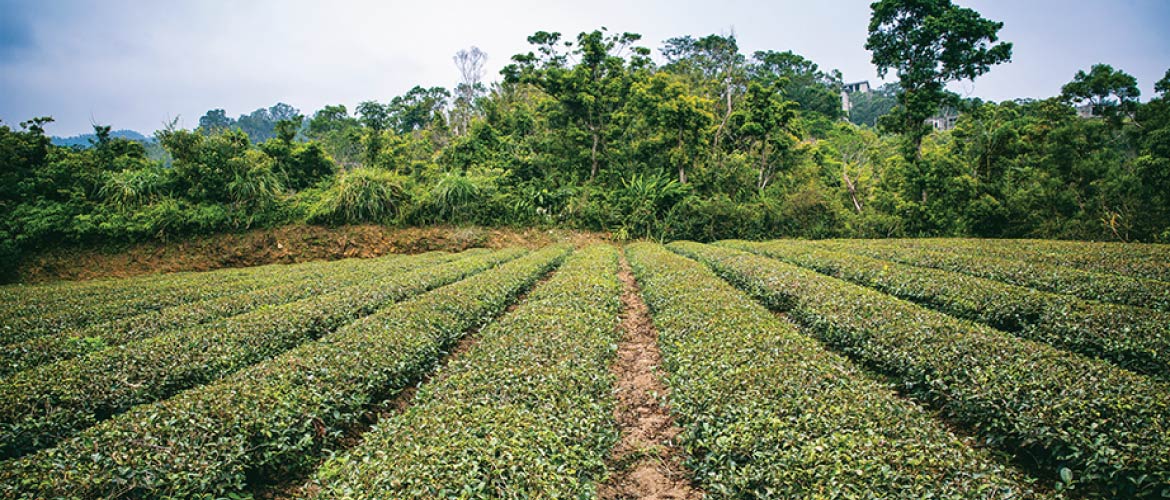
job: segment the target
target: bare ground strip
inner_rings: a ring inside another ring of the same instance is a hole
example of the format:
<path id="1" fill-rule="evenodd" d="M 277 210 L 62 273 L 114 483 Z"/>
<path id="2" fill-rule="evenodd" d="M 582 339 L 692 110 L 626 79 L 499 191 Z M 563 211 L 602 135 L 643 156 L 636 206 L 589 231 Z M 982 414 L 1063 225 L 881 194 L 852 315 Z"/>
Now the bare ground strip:
<path id="1" fill-rule="evenodd" d="M 623 255 L 619 275 L 624 285 L 622 297 L 624 311 L 621 327 L 623 337 L 618 346 L 617 358 L 611 369 L 616 378 L 614 416 L 622 434 L 609 459 L 612 476 L 599 488 L 600 498 L 607 500 L 630 499 L 700 499 L 703 493 L 690 481 L 691 474 L 683 464 L 683 453 L 673 442 L 682 430 L 675 425 L 666 402 L 670 390 L 656 374 L 663 358 L 657 343 L 658 335 L 628 263 Z"/>

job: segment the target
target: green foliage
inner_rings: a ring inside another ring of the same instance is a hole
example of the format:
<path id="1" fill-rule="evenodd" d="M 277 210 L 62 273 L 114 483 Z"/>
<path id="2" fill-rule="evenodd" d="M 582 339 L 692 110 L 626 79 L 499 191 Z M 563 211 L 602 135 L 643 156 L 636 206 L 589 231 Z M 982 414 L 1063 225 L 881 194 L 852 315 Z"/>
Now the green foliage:
<path id="1" fill-rule="evenodd" d="M 514 63 L 504 68 L 505 82 L 530 84 L 542 90 L 558 103 L 561 120 L 577 129 L 575 135 L 588 145 L 590 164 L 588 180 L 595 180 L 609 154 L 605 139 L 616 133 L 614 114 L 622 104 L 628 92 L 632 77 L 650 64 L 648 49 L 633 46 L 642 36 L 632 33 L 606 35 L 604 29 L 591 32 L 581 32 L 575 42 L 564 42 L 563 46 L 572 49 L 566 52 L 562 51 L 561 33 L 538 32 L 528 38 L 529 43 L 537 47 L 537 53 L 519 54 L 513 57 Z M 635 56 L 628 62 L 619 54 L 631 46 Z M 570 57 L 580 62 L 574 66 L 569 65 Z"/>
<path id="2" fill-rule="evenodd" d="M 825 73 L 813 62 L 793 52 L 757 51 L 753 56 L 754 63 L 751 68 L 752 79 L 768 85 L 774 85 L 785 99 L 793 101 L 801 111 L 818 113 L 831 119 L 840 118 L 842 114 L 840 94 L 842 90 L 841 76 L 839 72 Z"/>
<path id="3" fill-rule="evenodd" d="M 617 439 L 611 394 L 613 377 L 607 373 L 616 349 L 616 319 L 621 308 L 616 252 L 611 246 L 585 248 L 569 257 L 548 281 L 538 286 L 515 310 L 479 332 L 476 344 L 444 369 L 443 376 L 416 395 L 415 404 L 392 421 L 365 436 L 362 445 L 326 463 L 316 474 L 326 496 L 342 498 L 584 498 L 596 495 L 596 484 L 605 478 L 605 457 Z"/>
<path id="4" fill-rule="evenodd" d="M 859 286 L 778 261 L 735 250 L 691 243 L 674 243 L 672 249 L 702 260 L 724 277 L 777 311 L 784 311 L 824 343 L 893 378 L 909 395 L 933 405 L 945 416 L 974 430 L 987 442 L 1027 455 L 1036 461 L 1038 471 L 1065 489 L 1071 487 L 1104 497 L 1153 498 L 1170 494 L 1170 431 L 1166 427 L 1170 398 L 1163 384 L 1106 363 L 932 311 Z M 1074 481 L 1066 483 L 1058 479 L 1061 468 L 1068 468 Z"/>
<path id="5" fill-rule="evenodd" d="M 1132 113 L 1140 95 L 1136 79 L 1130 75 L 1105 64 L 1095 64 L 1088 73 L 1082 70 L 1077 72 L 1073 80 L 1062 87 L 1061 98 L 1074 103 L 1087 103 L 1091 108 L 1092 115 L 1107 117 L 1116 122 L 1123 115 Z"/>
<path id="6" fill-rule="evenodd" d="M 895 82 L 885 84 L 869 92 L 854 92 L 849 95 L 850 107 L 848 119 L 853 123 L 860 126 L 877 127 L 881 117 L 890 113 L 897 104 L 898 95 L 901 93 L 900 86 Z"/>
<path id="7" fill-rule="evenodd" d="M 847 243 L 821 245 L 795 241 L 775 241 L 761 244 L 730 242 L 726 245 L 775 258 L 915 302 L 954 316 L 975 321 L 1064 349 L 1111 361 L 1119 366 L 1166 380 L 1170 377 L 1170 314 L 1147 309 L 1083 300 L 940 269 L 904 264 L 842 252 L 850 248 Z M 930 244 L 931 248 L 947 249 L 966 254 L 994 252 L 1000 245 L 997 241 L 962 247 Z M 889 247 L 905 252 L 904 241 Z M 882 246 L 880 242 L 868 241 L 869 245 Z"/>
<path id="8" fill-rule="evenodd" d="M 868 44 L 881 73 L 894 72 L 899 82 L 850 95 L 852 125 L 840 120 L 841 75 L 791 51 L 763 50 L 746 57 L 734 36 L 673 37 L 661 49 L 665 63 L 657 67 L 635 33 L 583 32 L 572 38 L 541 30 L 528 38 L 533 51 L 513 56 L 500 84 L 488 89 L 480 82 L 484 53 L 464 52 L 468 79 L 455 89 L 414 87 L 402 95 L 362 102 L 353 109 L 329 104 L 306 119 L 293 107 L 280 103 L 233 120 L 222 109 L 208 111 L 194 132 L 169 126 L 148 144 L 118 138 L 107 126 L 97 126 L 88 147 L 55 147 L 44 134 L 48 118 L 33 119 L 16 129 L 0 125 L 0 256 L 0 274 L 13 272 L 20 255 L 59 245 L 108 245 L 299 223 L 346 223 L 532 225 L 618 231 L 627 236 L 708 240 L 712 238 L 962 236 L 1170 242 L 1170 76 L 1154 85 L 1162 95 L 1140 104 L 1133 77 L 1103 64 L 1078 74 L 1059 97 L 996 103 L 962 99 L 945 91 L 948 82 L 976 78 L 1009 59 L 1011 44 L 997 41 L 1002 26 L 948 0 L 884 0 L 874 4 Z M 631 180 L 662 185 L 667 176 L 686 188 L 685 194 L 656 196 L 630 191 Z M 953 131 L 935 131 L 923 121 L 944 106 L 960 115 Z M 1080 119 L 1070 104 L 1086 102 L 1107 119 Z"/>
<path id="9" fill-rule="evenodd" d="M 207 135 L 217 135 L 230 131 L 240 131 L 256 143 L 261 143 L 281 136 L 281 122 L 292 122 L 292 130 L 297 131 L 302 126 L 303 118 L 297 109 L 285 103 L 278 103 L 270 108 L 260 108 L 247 115 L 242 115 L 237 119 L 233 119 L 227 116 L 225 110 L 221 109 L 210 110 L 199 119 L 199 125 L 195 131 Z"/>
<path id="10" fill-rule="evenodd" d="M 1114 275 L 1019 260 L 1013 257 L 997 257 L 949 252 L 929 247 L 919 248 L 898 248 L 858 245 L 841 242 L 849 250 L 876 258 L 963 273 L 1045 291 L 1076 296 L 1086 300 L 1100 301 L 1166 311 L 1170 311 L 1170 283 L 1155 280 Z"/>
<path id="11" fill-rule="evenodd" d="M 488 205 L 495 194 L 502 172 L 474 169 L 463 173 L 450 172 L 442 173 L 430 188 L 422 195 L 419 210 L 413 217 L 424 222 L 447 221 L 457 223 L 470 223 L 480 221 L 482 216 L 490 216 L 492 210 Z"/>
<path id="12" fill-rule="evenodd" d="M 981 498 L 1012 494 L 1027 496 L 1027 488 L 984 454 L 969 447 L 922 411 L 867 378 L 846 359 L 829 351 L 736 290 L 697 262 L 675 255 L 658 245 L 640 243 L 629 246 L 627 253 L 653 315 L 664 357 L 662 366 L 671 389 L 670 407 L 683 431 L 678 440 L 698 481 L 709 498 L 799 498 L 829 492 L 859 498 Z"/>
<path id="13" fill-rule="evenodd" d="M 186 389 L 207 383 L 327 334 L 382 307 L 460 279 L 476 271 L 519 255 L 520 251 L 503 251 L 487 257 L 475 257 L 436 265 L 424 259 L 415 266 L 403 266 L 395 259 L 369 266 L 365 278 L 323 286 L 314 296 L 278 306 L 258 309 L 217 322 L 177 329 L 137 342 L 17 373 L 0 382 L 0 394 L 4 394 L 0 410 L 0 452 L 5 457 L 17 457 L 52 445 L 136 405 L 158 401 Z M 122 383 L 127 369 L 137 374 L 135 384 Z M 55 401 L 53 406 L 42 405 L 45 400 Z M 59 381 L 47 385 L 44 380 Z"/>
<path id="14" fill-rule="evenodd" d="M 98 321 L 63 329 L 52 334 L 39 336 L 19 342 L 5 344 L 0 350 L 0 377 L 41 365 L 81 356 L 99 350 L 142 340 L 172 330 L 207 323 L 268 306 L 277 306 L 307 297 L 339 284 L 352 284 L 367 276 L 369 269 L 353 259 L 339 262 L 317 262 L 293 267 L 281 265 L 257 269 L 241 280 L 229 282 L 217 281 L 210 290 L 202 290 L 195 300 L 182 303 L 170 303 L 165 283 L 150 282 L 141 285 L 159 295 L 151 296 L 152 301 L 160 299 L 155 305 L 170 305 L 162 309 L 142 310 L 141 304 L 119 300 L 123 293 L 117 290 L 107 290 L 96 299 L 91 296 L 68 302 L 70 310 L 96 310 Z M 117 304 L 114 314 L 92 303 L 99 299 Z M 451 260 L 450 256 L 426 256 L 413 261 L 440 262 Z M 198 281 L 188 276 L 177 279 L 186 288 L 198 287 Z M 52 316 L 42 311 L 28 311 L 21 313 L 32 316 Z M 116 319 L 129 309 L 133 315 Z"/>
<path id="15" fill-rule="evenodd" d="M 262 152 L 273 160 L 272 171 L 278 174 L 284 186 L 295 191 L 303 190 L 325 180 L 332 178 L 337 173 L 337 167 L 328 156 L 324 147 L 317 143 L 302 144 L 293 142 L 290 129 L 284 128 L 285 135 L 259 145 Z M 292 124 L 288 120 L 280 124 Z"/>
<path id="16" fill-rule="evenodd" d="M 630 105 L 645 122 L 645 126 L 652 132 L 646 142 L 656 143 L 657 155 L 665 158 L 667 165 L 678 172 L 678 183 L 687 184 L 686 170 L 693 169 L 705 147 L 714 117 L 706 110 L 712 106 L 709 100 L 689 94 L 685 85 L 677 78 L 667 73 L 657 73 L 647 81 L 635 83 L 632 87 Z"/>
<path id="17" fill-rule="evenodd" d="M 916 157 L 922 140 L 928 133 L 930 127 L 923 122 L 938 111 L 940 106 L 954 101 L 954 96 L 945 90 L 946 83 L 961 80 L 972 80 L 989 71 L 991 66 L 1010 61 L 1013 44 L 1005 42 L 998 43 L 998 33 L 1004 24 L 985 19 L 972 9 L 959 7 L 948 0 L 881 0 L 873 4 L 868 37 L 865 48 L 873 52 L 872 61 L 877 68 L 879 76 L 885 76 L 890 69 L 894 69 L 902 91 L 898 99 L 898 106 L 884 123 L 891 130 L 905 135 L 908 140 L 909 158 Z"/>
<path id="18" fill-rule="evenodd" d="M 790 101 L 785 101 L 774 86 L 751 82 L 748 87 L 742 106 L 730 118 L 731 125 L 743 142 L 746 151 L 753 155 L 758 165 L 757 188 L 763 190 L 773 181 L 778 171 L 794 162 L 791 156 L 797 149 L 798 138 L 795 134 L 795 129 L 793 105 Z"/>
<path id="19" fill-rule="evenodd" d="M 358 168 L 340 174 L 329 188 L 325 191 L 310 215 L 311 221 L 341 223 L 379 222 L 388 221 L 400 215 L 407 200 L 406 181 L 402 176 L 376 168 Z"/>
<path id="20" fill-rule="evenodd" d="M 121 494 L 143 497 L 192 497 L 244 493 L 249 476 L 303 471 L 343 436 L 345 431 L 363 418 L 371 402 L 406 387 L 431 368 L 441 353 L 458 335 L 502 310 L 517 293 L 531 284 L 565 255 L 566 248 L 551 248 L 473 278 L 388 308 L 381 299 L 362 307 L 371 316 L 326 335 L 322 342 L 312 342 L 250 367 L 230 377 L 157 404 L 143 405 L 98 425 L 58 447 L 14 461 L 0 475 L 0 491 L 38 491 L 38 495 L 87 498 Z M 462 279 L 521 256 L 525 251 L 510 249 L 489 253 L 472 252 L 452 262 L 404 273 L 376 262 L 363 263 L 366 273 L 381 277 L 366 286 L 423 290 Z M 61 475 L 56 466 L 68 461 L 70 473 Z M 114 461 L 133 465 L 126 467 L 110 467 Z M 275 315 L 290 308 L 263 310 Z M 101 443 L 96 453 L 92 443 Z M 127 491 L 127 480 L 135 484 Z"/>

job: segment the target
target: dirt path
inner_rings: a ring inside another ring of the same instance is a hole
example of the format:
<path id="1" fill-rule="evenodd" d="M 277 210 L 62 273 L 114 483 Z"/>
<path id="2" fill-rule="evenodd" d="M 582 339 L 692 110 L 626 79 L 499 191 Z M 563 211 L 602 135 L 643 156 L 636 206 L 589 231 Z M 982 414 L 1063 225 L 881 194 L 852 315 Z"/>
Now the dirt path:
<path id="1" fill-rule="evenodd" d="M 657 344 L 657 333 L 627 261 L 623 256 L 619 276 L 624 284 L 622 300 L 626 310 L 621 324 L 623 337 L 618 347 L 617 360 L 611 369 L 617 378 L 615 417 L 621 431 L 621 437 L 609 460 L 613 475 L 600 488 L 600 498 L 608 500 L 627 499 L 700 499 L 703 495 L 690 481 L 690 473 L 682 464 L 684 455 L 672 442 L 682 429 L 675 426 L 665 402 L 670 391 L 655 373 L 661 363 L 661 353 Z"/>

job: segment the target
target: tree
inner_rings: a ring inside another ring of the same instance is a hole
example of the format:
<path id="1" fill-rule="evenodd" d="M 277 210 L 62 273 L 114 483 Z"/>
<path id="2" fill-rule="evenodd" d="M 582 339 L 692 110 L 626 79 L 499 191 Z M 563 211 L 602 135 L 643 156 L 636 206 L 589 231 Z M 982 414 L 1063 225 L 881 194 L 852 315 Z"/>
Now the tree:
<path id="1" fill-rule="evenodd" d="M 794 104 L 790 101 L 785 101 L 774 87 L 752 82 L 748 87 L 743 104 L 731 119 L 739 135 L 746 143 L 749 151 L 754 150 L 758 167 L 757 189 L 763 190 L 770 184 L 782 163 L 796 146 L 798 140 L 793 132 L 795 114 L 793 110 Z"/>
<path id="2" fill-rule="evenodd" d="M 1149 207 L 1141 213 L 1140 222 L 1149 226 L 1147 234 L 1159 235 L 1163 242 L 1170 241 L 1170 69 L 1165 76 L 1155 84 L 1155 90 L 1161 95 L 1138 107 L 1134 120 L 1141 126 L 1136 128 L 1140 155 L 1134 161 L 1135 173 L 1141 181 L 1141 189 Z"/>
<path id="3" fill-rule="evenodd" d="M 641 111 L 644 118 L 663 140 L 671 145 L 666 155 L 670 163 L 676 167 L 680 184 L 687 184 L 686 169 L 696 162 L 703 143 L 703 139 L 714 117 L 707 110 L 711 105 L 710 100 L 690 94 L 686 86 L 675 77 L 667 73 L 657 73 L 648 80 L 635 83 L 632 90 L 632 97 L 636 108 Z"/>
<path id="4" fill-rule="evenodd" d="M 348 167 L 354 166 L 361 162 L 363 153 L 362 148 L 362 140 L 363 132 L 360 121 L 356 118 L 349 115 L 347 108 L 343 105 L 328 105 L 317 111 L 309 121 L 306 134 L 311 141 L 319 141 L 324 149 L 338 164 Z"/>
<path id="5" fill-rule="evenodd" d="M 1106 64 L 1095 64 L 1087 74 L 1083 69 L 1076 73 L 1073 80 L 1062 87 L 1062 98 L 1073 104 L 1087 103 L 1091 107 L 1092 116 L 1106 117 L 1115 122 L 1123 116 L 1132 114 L 1136 107 L 1140 94 L 1135 77 Z"/>
<path id="6" fill-rule="evenodd" d="M 609 134 L 614 112 L 621 106 L 630 84 L 629 72 L 649 66 L 649 50 L 642 47 L 633 47 L 634 55 L 627 66 L 622 53 L 640 39 L 641 35 L 630 33 L 607 35 L 604 29 L 579 34 L 576 42 L 561 42 L 561 33 L 540 31 L 528 38 L 529 43 L 537 47 L 538 55 L 532 52 L 513 56 L 514 63 L 504 68 L 505 82 L 531 84 L 542 90 L 560 104 L 569 122 L 584 130 L 590 141 L 590 182 L 596 177 L 606 154 L 605 138 Z M 570 56 L 579 62 L 574 66 L 569 65 Z M 570 52 L 562 52 L 562 45 Z"/>
<path id="7" fill-rule="evenodd" d="M 227 116 L 224 109 L 214 109 L 209 111 L 199 119 L 199 123 L 198 130 L 206 134 L 213 134 L 222 132 L 231 128 L 235 125 L 235 120 Z"/>
<path id="8" fill-rule="evenodd" d="M 279 173 L 285 186 L 294 190 L 303 189 L 336 172 L 336 166 L 328 157 L 320 143 L 310 142 L 306 144 L 294 143 L 293 141 L 303 120 L 299 115 L 290 120 L 280 120 L 276 126 L 276 138 L 261 144 L 259 148 L 275 162 L 272 170 Z"/>
<path id="9" fill-rule="evenodd" d="M 892 114 L 893 119 L 883 122 L 888 129 L 904 135 L 908 141 L 907 159 L 920 159 L 922 139 L 931 131 L 925 121 L 937 112 L 942 105 L 953 101 L 953 95 L 946 91 L 946 85 L 952 81 L 971 80 L 989 71 L 991 66 L 1010 61 L 1013 44 L 1006 42 L 998 43 L 998 33 L 1004 24 L 983 18 L 974 10 L 956 6 L 949 0 L 881 0 L 871 4 L 872 12 L 866 49 L 873 52 L 872 61 L 877 67 L 878 74 L 883 77 L 893 68 L 902 88 L 897 107 Z"/>
<path id="10" fill-rule="evenodd" d="M 309 123 L 309 134 L 317 136 L 327 133 L 346 129 L 358 125 L 357 120 L 349 116 L 346 106 L 342 105 L 327 105 L 323 108 L 315 113 Z"/>
<path id="11" fill-rule="evenodd" d="M 862 172 L 869 163 L 872 144 L 877 141 L 876 135 L 871 131 L 854 126 L 847 123 L 838 122 L 829 135 L 829 140 L 839 157 L 841 164 L 841 179 L 848 193 L 851 202 L 855 210 L 859 214 L 863 213 L 864 197 L 858 184 L 862 177 Z M 854 176 L 850 175 L 850 170 L 854 170 Z"/>
<path id="12" fill-rule="evenodd" d="M 391 123 L 390 110 L 389 106 L 371 100 L 362 102 L 357 106 L 356 110 L 360 117 L 360 122 L 366 129 L 365 143 L 366 147 L 365 160 L 367 165 L 374 165 L 384 143 L 382 132 L 390 127 Z"/>
<path id="13" fill-rule="evenodd" d="M 363 126 L 377 132 L 385 131 L 390 125 L 390 112 L 388 106 L 374 101 L 364 101 L 357 106 L 356 111 L 360 117 L 360 121 Z"/>
<path id="14" fill-rule="evenodd" d="M 746 75 L 744 67 L 744 56 L 739 53 L 737 41 L 734 34 L 724 36 L 712 34 L 697 40 L 689 36 L 668 39 L 660 51 L 667 61 L 664 70 L 689 77 L 691 86 L 700 88 L 702 93 L 717 103 L 715 113 L 721 118 L 713 136 L 712 151 L 718 153 L 721 142 L 726 133 L 726 126 L 734 110 L 734 100 L 742 94 Z M 719 155 L 719 161 L 723 162 L 723 157 Z"/>
<path id="15" fill-rule="evenodd" d="M 301 117 L 300 112 L 296 108 L 284 103 L 278 103 L 268 108 L 260 108 L 247 115 L 241 115 L 235 122 L 233 128 L 243 131 L 253 143 L 260 143 L 276 137 L 276 124 L 283 120 L 291 120 L 296 117 Z M 301 122 L 297 122 L 298 128 Z"/>
<path id="16" fill-rule="evenodd" d="M 758 51 L 753 54 L 754 63 L 750 69 L 753 79 L 776 86 L 785 99 L 796 102 L 801 110 L 820 113 L 832 119 L 839 118 L 843 114 L 840 95 L 842 87 L 840 71 L 826 73 L 820 70 L 817 64 L 793 52 Z"/>
<path id="17" fill-rule="evenodd" d="M 853 124 L 876 127 L 880 118 L 890 113 L 897 104 L 898 96 L 902 91 L 896 82 L 891 82 L 883 85 L 869 92 L 854 92 L 850 94 L 850 109 L 848 117 Z"/>
<path id="18" fill-rule="evenodd" d="M 416 86 L 403 95 L 394 98 L 387 107 L 389 126 L 401 135 L 433 126 L 445 127 L 445 120 L 444 113 L 450 94 L 447 90 L 441 87 L 424 88 L 420 86 Z"/>
<path id="19" fill-rule="evenodd" d="M 484 66 L 487 60 L 487 54 L 473 45 L 470 49 L 458 51 L 453 58 L 461 77 L 460 83 L 455 88 L 455 100 L 452 119 L 456 134 L 461 135 L 469 131 L 470 121 L 475 113 L 475 102 L 487 91 L 482 82 L 484 71 Z"/>
<path id="20" fill-rule="evenodd" d="M 1170 94 L 1170 69 L 1168 69 L 1163 78 L 1155 83 L 1155 91 L 1161 94 L 1163 99 L 1168 96 L 1165 94 Z"/>

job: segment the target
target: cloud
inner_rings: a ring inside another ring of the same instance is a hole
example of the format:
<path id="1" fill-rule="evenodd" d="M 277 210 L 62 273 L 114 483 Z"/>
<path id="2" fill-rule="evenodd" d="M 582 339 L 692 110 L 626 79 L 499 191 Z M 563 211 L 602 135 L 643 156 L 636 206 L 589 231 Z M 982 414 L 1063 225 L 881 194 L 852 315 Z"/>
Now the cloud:
<path id="1" fill-rule="evenodd" d="M 0 116 L 7 124 L 47 114 L 58 119 L 49 132 L 64 135 L 86 132 L 94 122 L 148 132 L 159 128 L 171 117 L 182 116 L 181 125 L 192 127 L 207 109 L 224 108 L 233 117 L 283 100 L 308 114 L 328 104 L 354 105 L 367 98 L 386 101 L 416 85 L 452 87 L 459 77 L 450 57 L 458 50 L 476 45 L 488 53 L 487 80 L 494 80 L 513 54 L 529 51 L 525 38 L 537 30 L 561 31 L 568 38 L 600 26 L 644 34 L 643 45 L 657 50 L 668 37 L 726 32 L 734 28 L 745 54 L 758 50 L 794 50 L 828 69 L 840 69 L 847 80 L 877 79 L 864 47 L 870 0 L 802 1 L 595 0 L 587 3 L 547 0 L 413 2 L 340 0 L 330 1 L 285 0 L 162 2 L 142 0 L 68 1 L 0 1 Z M 1139 77 L 1144 94 L 1165 71 L 1170 35 L 1156 20 L 1165 18 L 1168 3 L 1161 0 L 1088 1 L 1073 7 L 1059 0 L 1012 2 L 971 0 L 959 2 L 1005 23 L 1004 37 L 1016 43 L 1015 63 L 996 68 L 964 91 L 994 101 L 1020 96 L 1042 97 L 1055 94 L 1077 69 L 1106 61 Z"/>
<path id="2" fill-rule="evenodd" d="M 15 0 L 0 0 L 0 63 L 16 59 L 25 54 L 35 47 L 33 36 L 28 23 L 27 2 L 19 2 Z"/>

